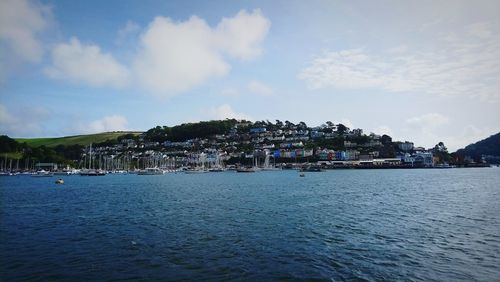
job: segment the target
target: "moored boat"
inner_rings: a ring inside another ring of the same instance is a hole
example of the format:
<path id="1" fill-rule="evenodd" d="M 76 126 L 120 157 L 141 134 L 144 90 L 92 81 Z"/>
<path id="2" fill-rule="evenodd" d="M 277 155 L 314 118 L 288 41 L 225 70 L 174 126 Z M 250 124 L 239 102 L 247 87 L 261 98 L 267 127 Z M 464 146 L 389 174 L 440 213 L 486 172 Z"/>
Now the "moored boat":
<path id="1" fill-rule="evenodd" d="M 209 171 L 205 169 L 200 169 L 197 168 L 193 169 L 188 169 L 184 171 L 187 174 L 196 174 L 205 173 L 209 172 Z"/>
<path id="2" fill-rule="evenodd" d="M 303 167 L 299 170 L 302 172 L 319 172 L 324 171 L 320 168 L 322 167 L 316 166 L 306 166 L 308 167 Z"/>
<path id="3" fill-rule="evenodd" d="M 164 171 L 157 167 L 152 167 L 154 168 L 145 168 L 144 170 L 140 170 L 137 174 L 140 175 L 163 175 L 164 173 Z"/>
<path id="4" fill-rule="evenodd" d="M 40 170 L 30 176 L 35 177 L 52 177 L 53 175 L 54 174 L 48 171 L 42 170 Z"/>
<path id="5" fill-rule="evenodd" d="M 82 176 L 102 176 L 106 175 L 106 172 L 101 170 L 89 169 L 82 169 L 79 174 Z"/>
<path id="6" fill-rule="evenodd" d="M 240 167 L 235 170 L 238 172 L 247 172 L 247 173 L 251 172 L 255 172 L 257 170 L 253 167 Z"/>

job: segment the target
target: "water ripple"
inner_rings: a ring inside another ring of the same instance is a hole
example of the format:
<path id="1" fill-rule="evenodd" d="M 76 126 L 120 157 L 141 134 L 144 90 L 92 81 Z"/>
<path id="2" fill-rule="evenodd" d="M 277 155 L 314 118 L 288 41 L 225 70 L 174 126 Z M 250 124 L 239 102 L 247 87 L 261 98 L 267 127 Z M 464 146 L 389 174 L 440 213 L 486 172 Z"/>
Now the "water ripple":
<path id="1" fill-rule="evenodd" d="M 387 280 L 422 281 L 492 281 L 500 277 L 500 187 L 500 174 L 495 169 L 443 170 L 345 170 L 309 174 L 299 181 L 296 172 L 290 171 L 248 174 L 226 173 L 197 175 L 171 174 L 160 177 L 140 177 L 132 175 L 112 175 L 101 178 L 72 177 L 61 189 L 53 189 L 48 180 L 23 177 L 6 178 L 0 187 L 1 202 L 0 211 L 0 281 L 40 281 L 109 280 L 134 281 L 169 280 L 206 280 L 219 281 L 242 280 L 383 281 Z"/>

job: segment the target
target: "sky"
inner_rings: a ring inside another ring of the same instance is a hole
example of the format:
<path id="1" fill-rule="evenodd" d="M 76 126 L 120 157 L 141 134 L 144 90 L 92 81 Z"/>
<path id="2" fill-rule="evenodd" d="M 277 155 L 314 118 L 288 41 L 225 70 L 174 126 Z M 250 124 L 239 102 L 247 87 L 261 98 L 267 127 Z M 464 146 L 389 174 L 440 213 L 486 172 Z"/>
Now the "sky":
<path id="1" fill-rule="evenodd" d="M 412 141 L 418 146 L 431 147 L 441 141 L 452 151 L 500 132 L 500 1 L 423 0 L 419 1 L 209 1 L 50 1 L 0 0 L 0 133 L 15 137 L 52 137 L 120 130 L 146 130 L 157 125 L 173 126 L 181 123 L 230 118 L 258 120 L 305 122 L 311 127 L 330 121 L 361 129 L 366 133 L 389 134 L 395 140 Z"/>

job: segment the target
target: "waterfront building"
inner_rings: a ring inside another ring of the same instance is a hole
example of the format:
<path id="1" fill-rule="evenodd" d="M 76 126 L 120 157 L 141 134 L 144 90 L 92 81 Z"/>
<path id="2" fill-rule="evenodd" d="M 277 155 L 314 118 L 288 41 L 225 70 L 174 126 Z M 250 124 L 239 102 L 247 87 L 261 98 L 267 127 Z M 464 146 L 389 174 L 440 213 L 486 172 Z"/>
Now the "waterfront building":
<path id="1" fill-rule="evenodd" d="M 405 152 L 407 152 L 412 151 L 414 147 L 414 143 L 412 142 L 405 141 L 403 144 L 403 142 L 398 144 L 399 149 Z"/>

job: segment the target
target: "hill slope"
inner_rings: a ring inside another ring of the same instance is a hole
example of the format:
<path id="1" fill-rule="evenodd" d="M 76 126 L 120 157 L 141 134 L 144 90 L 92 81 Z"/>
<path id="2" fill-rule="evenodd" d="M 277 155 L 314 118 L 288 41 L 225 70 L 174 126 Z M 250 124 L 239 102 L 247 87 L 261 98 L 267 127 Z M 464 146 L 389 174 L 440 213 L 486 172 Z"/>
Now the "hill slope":
<path id="1" fill-rule="evenodd" d="M 60 145 L 65 145 L 65 146 L 78 144 L 86 146 L 92 143 L 98 143 L 103 142 L 107 140 L 114 140 L 121 136 L 129 134 L 139 135 L 143 132 L 132 132 L 120 131 L 118 132 L 108 132 L 95 134 L 83 135 L 70 136 L 53 138 L 16 138 L 15 141 L 22 143 L 26 142 L 29 146 L 34 147 L 38 147 L 43 145 L 49 147 L 54 147 Z"/>
<path id="2" fill-rule="evenodd" d="M 457 155 L 476 157 L 480 157 L 481 155 L 485 155 L 500 156 L 500 133 L 491 136 L 485 139 L 475 143 L 469 145 L 462 149 L 457 150 Z"/>

